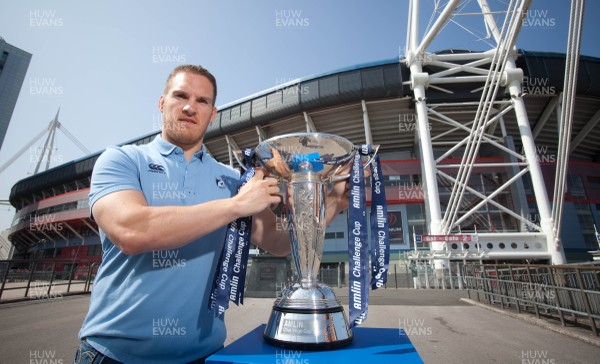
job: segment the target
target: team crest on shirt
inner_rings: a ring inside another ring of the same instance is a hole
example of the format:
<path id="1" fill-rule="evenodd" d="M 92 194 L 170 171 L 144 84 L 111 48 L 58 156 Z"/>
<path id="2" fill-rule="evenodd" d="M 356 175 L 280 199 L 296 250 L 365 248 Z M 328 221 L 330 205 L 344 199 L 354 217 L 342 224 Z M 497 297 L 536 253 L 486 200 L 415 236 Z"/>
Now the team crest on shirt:
<path id="1" fill-rule="evenodd" d="M 166 174 L 164 166 L 163 166 L 159 164 L 151 163 L 149 164 L 148 165 L 148 172 L 154 173 L 165 174 Z"/>
<path id="2" fill-rule="evenodd" d="M 226 187 L 226 184 L 224 180 L 220 177 L 216 177 L 216 184 L 219 188 L 223 188 L 222 189 Z"/>

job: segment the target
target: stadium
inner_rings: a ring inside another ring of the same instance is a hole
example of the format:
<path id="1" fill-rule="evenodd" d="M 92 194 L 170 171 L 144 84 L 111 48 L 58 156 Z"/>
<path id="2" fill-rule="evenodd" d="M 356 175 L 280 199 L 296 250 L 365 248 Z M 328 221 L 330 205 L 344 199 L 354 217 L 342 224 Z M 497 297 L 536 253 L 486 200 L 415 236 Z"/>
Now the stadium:
<path id="1" fill-rule="evenodd" d="M 464 240 L 432 242 L 432 203 L 429 193 L 431 181 L 426 179 L 428 165 L 423 161 L 424 143 L 428 141 L 435 158 L 439 158 L 435 171 L 444 171 L 435 178 L 442 213 L 446 210 L 452 193 L 452 176 L 456 176 L 465 149 L 452 133 L 462 125 L 469 128 L 479 104 L 483 79 L 472 83 L 444 83 L 443 88 L 430 85 L 426 94 L 429 116 L 426 127 L 430 135 L 424 139 L 416 109 L 417 99 L 410 81 L 415 79 L 406 59 L 392 59 L 345 68 L 290 82 L 220 107 L 216 118 L 207 130 L 205 142 L 208 152 L 220 162 L 238 167 L 234 151 L 252 147 L 269 137 L 298 132 L 336 133 L 356 144 L 370 143 L 379 146 L 385 180 L 391 240 L 391 259 L 397 259 L 409 252 L 430 260 L 440 253 L 448 260 L 506 261 L 552 263 L 552 249 L 540 226 L 539 195 L 531 178 L 510 163 L 516 154 L 524 155 L 522 128 L 515 113 L 506 110 L 512 99 L 507 87 L 502 86 L 494 102 L 500 106 L 491 111 L 495 116 L 486 127 L 486 135 L 494 139 L 494 145 L 482 145 L 474 161 L 468 189 L 457 212 L 459 223 L 444 233 L 467 236 Z M 17 210 L 8 237 L 16 249 L 14 258 L 83 259 L 101 261 L 101 249 L 97 226 L 89 217 L 88 194 L 92 169 L 100 153 L 95 153 L 23 179 L 14 185 L 10 194 L 10 203 Z M 596 127 L 600 118 L 600 59 L 581 56 L 579 63 L 567 182 L 560 239 L 568 262 L 592 260 L 588 252 L 597 249 L 594 221 L 600 221 L 600 128 Z M 535 145 L 536 158 L 522 163 L 539 165 L 550 203 L 553 199 L 554 176 L 560 159 L 558 137 L 560 95 L 564 89 L 565 54 L 519 51 L 515 56 L 516 69 L 522 69 L 522 96 Z M 347 262 L 347 217 L 341 214 L 327 230 L 323 265 Z M 438 64 L 451 62 L 459 67 L 478 57 L 491 57 L 482 53 L 459 50 L 430 53 L 422 71 L 430 76 L 444 71 Z M 150 142 L 158 132 L 155 131 L 122 144 L 142 144 Z M 523 178 L 506 188 L 499 187 L 522 173 Z M 464 70 L 454 76 L 468 77 Z"/>

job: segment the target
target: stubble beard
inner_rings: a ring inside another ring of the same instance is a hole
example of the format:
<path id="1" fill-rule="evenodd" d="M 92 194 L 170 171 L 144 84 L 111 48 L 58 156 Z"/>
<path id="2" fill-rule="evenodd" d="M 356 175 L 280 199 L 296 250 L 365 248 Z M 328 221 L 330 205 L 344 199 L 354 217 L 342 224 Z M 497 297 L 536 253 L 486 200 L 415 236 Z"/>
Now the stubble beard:
<path id="1" fill-rule="evenodd" d="M 178 121 L 178 119 L 181 115 L 174 111 L 172 115 L 164 114 L 163 119 L 162 138 L 179 147 L 185 150 L 201 144 L 204 136 L 205 130 L 201 131 L 198 124 L 192 125 L 186 124 Z"/>
<path id="2" fill-rule="evenodd" d="M 183 126 L 175 124 L 172 124 L 162 131 L 163 138 L 173 144 L 185 149 L 201 144 L 204 136 L 204 134 L 199 131 L 187 129 Z"/>

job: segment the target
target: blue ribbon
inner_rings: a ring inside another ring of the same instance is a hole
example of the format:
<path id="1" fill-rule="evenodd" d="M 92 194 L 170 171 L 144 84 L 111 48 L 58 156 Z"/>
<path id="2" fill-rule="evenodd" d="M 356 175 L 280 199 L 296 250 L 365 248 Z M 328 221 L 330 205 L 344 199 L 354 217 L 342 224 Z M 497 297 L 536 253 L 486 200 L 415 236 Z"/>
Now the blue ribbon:
<path id="1" fill-rule="evenodd" d="M 252 222 L 251 217 L 243 217 L 231 222 L 228 226 L 225 241 L 217 269 L 218 272 L 215 278 L 214 289 L 210 301 L 210 308 L 217 308 L 216 312 L 217 316 L 221 316 L 229 306 L 229 300 L 233 301 L 236 305 L 243 304 L 243 300 L 247 263 L 249 251 Z M 247 168 L 244 174 L 240 178 L 238 190 L 250 180 L 254 175 L 254 170 L 252 162 L 254 152 L 251 148 L 243 150 Z"/>
<path id="2" fill-rule="evenodd" d="M 351 328 L 360 324 L 367 318 L 368 297 L 368 272 L 367 268 L 368 254 L 367 228 L 366 213 L 366 202 L 363 167 L 360 153 L 356 153 L 353 162 L 350 178 L 349 232 L 348 237 L 349 263 L 349 319 Z"/>
<path id="3" fill-rule="evenodd" d="M 367 226 L 366 211 L 366 202 L 364 174 L 361 155 L 369 156 L 374 153 L 370 145 L 362 145 L 355 155 L 350 176 L 349 238 L 348 244 L 349 256 L 349 316 L 351 328 L 359 325 L 367 318 L 369 294 Z M 375 156 L 371 165 L 372 187 L 371 228 L 371 266 L 372 278 L 371 283 L 373 290 L 381 287 L 387 282 L 387 271 L 389 267 L 389 231 L 387 221 L 387 212 L 385 191 L 379 157 Z"/>
<path id="4" fill-rule="evenodd" d="M 387 274 L 389 267 L 389 258 L 390 242 L 389 227 L 387 219 L 387 208 L 385 190 L 379 155 L 376 155 L 371 165 L 371 185 L 372 189 L 371 212 L 371 264 L 372 274 L 371 285 L 373 290 L 384 286 L 387 281 Z M 373 153 L 369 145 L 369 156 Z"/>

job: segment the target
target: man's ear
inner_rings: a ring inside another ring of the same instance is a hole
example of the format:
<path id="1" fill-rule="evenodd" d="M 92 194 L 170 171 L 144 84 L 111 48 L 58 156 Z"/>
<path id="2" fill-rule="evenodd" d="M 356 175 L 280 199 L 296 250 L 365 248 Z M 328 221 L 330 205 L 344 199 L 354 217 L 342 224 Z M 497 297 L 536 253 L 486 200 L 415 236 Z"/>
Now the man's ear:
<path id="1" fill-rule="evenodd" d="M 161 113 L 163 112 L 164 101 L 164 97 L 165 96 L 161 95 L 158 101 L 158 107 Z"/>
<path id="2" fill-rule="evenodd" d="M 213 107 L 210 120 L 209 124 L 213 122 L 213 120 L 215 120 L 217 113 L 217 108 L 213 106 Z"/>

